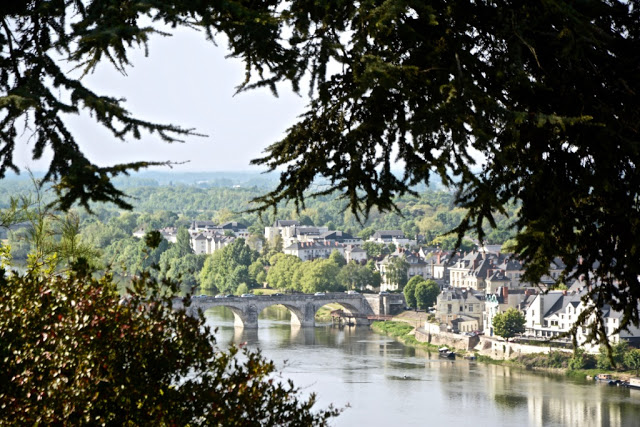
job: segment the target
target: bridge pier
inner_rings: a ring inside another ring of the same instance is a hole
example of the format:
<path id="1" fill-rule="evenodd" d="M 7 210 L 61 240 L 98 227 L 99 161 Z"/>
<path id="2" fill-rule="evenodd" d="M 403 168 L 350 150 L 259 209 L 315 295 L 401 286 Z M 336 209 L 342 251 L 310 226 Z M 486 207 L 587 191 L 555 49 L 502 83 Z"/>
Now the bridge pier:
<path id="1" fill-rule="evenodd" d="M 296 311 L 289 309 L 292 314 L 291 319 L 291 324 L 302 327 L 315 327 L 315 315 L 316 309 L 313 303 L 306 303 L 300 311 L 296 310 Z"/>
<path id="2" fill-rule="evenodd" d="M 259 312 L 255 304 L 249 304 L 244 310 L 232 309 L 234 316 L 234 325 L 236 328 L 257 329 L 258 327 L 258 316 Z"/>

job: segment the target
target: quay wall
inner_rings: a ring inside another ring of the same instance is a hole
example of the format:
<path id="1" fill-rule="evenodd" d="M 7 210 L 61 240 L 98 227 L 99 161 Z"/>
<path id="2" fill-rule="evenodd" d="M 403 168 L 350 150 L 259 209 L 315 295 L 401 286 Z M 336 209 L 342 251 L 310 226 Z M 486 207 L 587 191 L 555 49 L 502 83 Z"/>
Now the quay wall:
<path id="1" fill-rule="evenodd" d="M 427 342 L 433 345 L 440 346 L 447 346 L 454 349 L 467 351 L 472 350 L 476 347 L 479 341 L 479 336 L 470 336 L 441 331 L 438 325 L 427 324 L 425 328 L 419 328 L 415 330 L 415 337 L 418 342 Z"/>

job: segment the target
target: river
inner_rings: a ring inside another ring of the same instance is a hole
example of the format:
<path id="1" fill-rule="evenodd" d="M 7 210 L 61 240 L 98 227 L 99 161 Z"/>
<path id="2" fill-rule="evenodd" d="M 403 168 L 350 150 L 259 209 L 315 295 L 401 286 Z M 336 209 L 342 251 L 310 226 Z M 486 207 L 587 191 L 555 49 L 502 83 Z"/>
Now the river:
<path id="1" fill-rule="evenodd" d="M 404 346 L 392 339 L 376 334 L 366 327 L 334 328 L 329 325 L 319 325 L 314 328 L 295 328 L 291 326 L 288 311 L 283 307 L 271 307 L 260 313 L 258 330 L 235 329 L 231 310 L 219 307 L 205 312 L 208 324 L 218 328 L 216 336 L 221 346 L 246 342 L 250 348 L 260 348 L 265 356 L 275 362 L 285 378 L 290 378 L 306 394 L 314 392 L 318 395 L 318 407 L 325 407 L 331 403 L 346 410 L 331 423 L 336 426 L 416 426 L 420 425 L 455 426 L 468 424 L 475 426 L 640 426 L 640 390 L 609 386 L 591 381 L 570 379 L 559 375 L 532 373 L 526 370 L 459 360 L 451 361 L 438 358 L 437 354 Z"/>

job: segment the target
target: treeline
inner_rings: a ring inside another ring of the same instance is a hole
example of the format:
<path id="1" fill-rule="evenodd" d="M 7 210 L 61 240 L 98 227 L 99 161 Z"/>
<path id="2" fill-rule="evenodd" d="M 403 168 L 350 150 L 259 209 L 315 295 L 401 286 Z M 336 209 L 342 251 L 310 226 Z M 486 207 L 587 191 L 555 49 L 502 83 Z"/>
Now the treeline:
<path id="1" fill-rule="evenodd" d="M 247 224 L 256 232 L 261 232 L 276 219 L 297 219 L 304 225 L 326 226 L 330 229 L 343 231 L 365 238 L 369 237 L 378 229 L 400 229 L 409 237 L 424 236 L 424 243 L 430 243 L 459 224 L 467 211 L 453 205 L 454 196 L 446 191 L 425 190 L 417 196 L 405 196 L 395 199 L 400 213 L 382 213 L 374 210 L 362 225 L 346 208 L 346 202 L 336 194 L 306 200 L 306 208 L 297 213 L 294 205 L 281 205 L 276 215 L 269 211 L 261 216 L 256 213 L 247 213 L 252 207 L 251 200 L 263 194 L 266 189 L 257 186 L 246 188 L 203 187 L 179 183 L 172 185 L 160 185 L 152 179 L 129 180 L 123 188 L 129 196 L 128 200 L 134 207 L 133 212 L 123 212 L 113 205 L 103 204 L 92 206 L 93 217 L 81 216 L 89 223 L 108 223 L 109 219 L 123 215 L 127 216 L 126 221 L 120 221 L 123 231 L 130 233 L 130 226 L 149 229 L 162 227 L 188 225 L 191 220 L 212 220 L 217 222 L 238 221 Z M 486 244 L 501 244 L 512 236 L 511 224 L 517 211 L 515 207 L 508 211 L 509 216 L 496 215 L 497 229 L 487 228 Z M 12 179 L 0 181 L 0 207 L 7 208 L 10 203 L 10 197 L 19 194 L 27 194 L 34 188 L 28 179 Z M 439 239 L 441 244 L 449 247 L 456 240 L 452 238 Z"/>
<path id="2" fill-rule="evenodd" d="M 180 279 L 185 286 L 200 286 L 218 289 L 222 292 L 236 291 L 240 283 L 250 287 L 266 282 L 284 290 L 331 290 L 338 285 L 340 289 L 358 288 L 361 283 L 375 283 L 373 266 L 348 266 L 319 260 L 298 265 L 294 260 L 284 260 L 279 248 L 266 248 L 261 254 L 237 250 L 230 256 L 237 265 L 228 266 L 219 257 L 229 258 L 224 250 L 211 256 L 196 255 L 191 252 L 187 228 L 194 219 L 219 222 L 237 221 L 247 225 L 251 234 L 246 243 L 256 249 L 258 240 L 263 239 L 264 227 L 272 224 L 275 219 L 297 219 L 304 225 L 325 226 L 333 230 L 341 230 L 366 239 L 377 230 L 400 229 L 409 237 L 421 235 L 423 244 L 439 244 L 444 249 L 452 249 L 457 237 L 442 235 L 456 226 L 466 213 L 464 209 L 453 206 L 453 197 L 449 192 L 427 190 L 416 196 L 405 196 L 396 200 L 400 213 L 381 213 L 374 210 L 365 223 L 360 224 L 346 208 L 346 203 L 335 194 L 307 200 L 306 208 L 297 213 L 294 206 L 281 206 L 276 214 L 269 212 L 261 215 L 247 211 L 252 207 L 250 200 L 264 193 L 264 187 L 231 188 L 182 184 L 162 185 L 151 179 L 128 181 L 124 187 L 134 207 L 133 211 L 124 211 L 112 205 L 102 204 L 91 206 L 91 213 L 82 209 L 66 214 L 58 212 L 42 222 L 51 241 L 60 240 L 64 221 L 51 219 L 73 215 L 77 224 L 77 240 L 92 256 L 91 262 L 99 268 L 107 269 L 124 276 L 133 276 L 149 268 L 160 278 Z M 53 198 L 46 190 L 34 192 L 34 185 L 28 178 L 0 180 L 0 209 L 9 211 L 17 199 L 32 212 L 46 206 Z M 3 237 L 11 249 L 11 254 L 16 261 L 25 260 L 32 247 L 30 231 L 35 225 L 24 217 L 13 222 L 22 222 L 24 227 L 5 228 Z M 179 230 L 177 243 L 164 242 L 150 251 L 144 241 L 131 236 L 135 230 L 156 230 L 165 227 L 175 227 Z M 497 229 L 488 230 L 487 243 L 502 243 L 511 236 L 510 224 L 516 211 L 512 209 L 509 216 L 496 215 Z M 370 257 L 381 257 L 396 250 L 394 246 L 365 243 L 364 248 Z M 335 274 L 340 274 L 341 279 L 336 281 Z M 333 277 L 330 284 L 326 277 Z"/>

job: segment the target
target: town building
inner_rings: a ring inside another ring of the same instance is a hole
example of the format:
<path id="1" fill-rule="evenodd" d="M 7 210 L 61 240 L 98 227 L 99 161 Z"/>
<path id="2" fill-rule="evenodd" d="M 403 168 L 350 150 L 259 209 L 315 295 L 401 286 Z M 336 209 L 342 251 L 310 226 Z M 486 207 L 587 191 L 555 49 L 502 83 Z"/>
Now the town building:
<path id="1" fill-rule="evenodd" d="M 419 254 L 400 248 L 398 248 L 394 253 L 387 256 L 380 261 L 376 262 L 376 267 L 381 276 L 381 291 L 394 291 L 401 290 L 397 283 L 391 283 L 389 272 L 389 267 L 393 259 L 399 257 L 403 258 L 407 264 L 407 280 L 409 280 L 415 276 L 420 276 L 426 279 L 431 279 L 431 272 L 427 263 Z"/>
<path id="2" fill-rule="evenodd" d="M 299 258 L 303 261 L 309 261 L 317 259 L 327 259 L 333 251 L 338 251 L 344 258 L 345 254 L 345 246 L 341 244 L 335 243 L 315 242 L 312 241 L 308 242 L 295 242 L 283 249 L 284 254 L 293 255 Z"/>
<path id="3" fill-rule="evenodd" d="M 586 288 L 582 287 L 580 291 L 571 293 L 567 291 L 553 291 L 538 294 L 525 309 L 526 328 L 525 335 L 549 339 L 557 337 L 570 331 L 584 310 L 593 302 L 586 298 Z M 635 346 L 640 345 L 640 328 L 631 324 L 626 330 L 617 331 L 622 317 L 622 313 L 614 310 L 606 303 L 598 312 L 604 322 L 606 334 L 610 343 L 617 343 L 623 340 Z M 576 338 L 579 345 L 588 351 L 594 353 L 598 351 L 599 345 L 588 341 L 588 328 L 596 321 L 595 314 L 585 319 L 584 326 L 576 329 Z"/>
<path id="4" fill-rule="evenodd" d="M 326 243 L 339 243 L 344 245 L 361 246 L 363 242 L 361 238 L 352 236 L 351 234 L 341 231 L 329 230 L 319 235 L 317 240 L 322 241 Z"/>
<path id="5" fill-rule="evenodd" d="M 408 245 L 411 246 L 415 246 L 417 241 L 405 237 L 404 233 L 400 230 L 378 230 L 367 240 L 372 242 L 386 244 L 392 244 L 404 247 Z"/>
<path id="6" fill-rule="evenodd" d="M 347 262 L 353 261 L 361 264 L 366 263 L 368 258 L 366 251 L 358 246 L 354 245 L 345 245 L 344 255 Z"/>
<path id="7" fill-rule="evenodd" d="M 449 287 L 444 289 L 437 297 L 436 308 L 436 318 L 441 324 L 445 324 L 450 331 L 455 332 L 468 332 L 481 330 L 483 321 L 484 303 L 484 293 L 460 288 Z"/>

